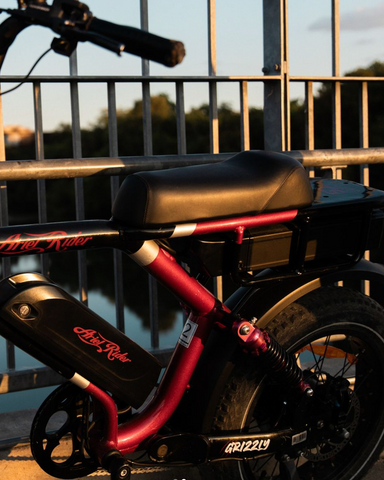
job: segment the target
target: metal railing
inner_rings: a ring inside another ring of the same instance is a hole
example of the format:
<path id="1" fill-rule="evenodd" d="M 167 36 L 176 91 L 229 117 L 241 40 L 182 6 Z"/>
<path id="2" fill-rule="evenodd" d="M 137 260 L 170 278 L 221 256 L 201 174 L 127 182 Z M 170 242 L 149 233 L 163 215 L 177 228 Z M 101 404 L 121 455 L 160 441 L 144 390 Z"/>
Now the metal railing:
<path id="1" fill-rule="evenodd" d="M 116 195 L 119 185 L 119 176 L 146 169 L 159 169 L 221 161 L 229 157 L 230 153 L 219 152 L 219 135 L 220 129 L 218 112 L 217 87 L 220 83 L 229 83 L 238 85 L 240 112 L 241 150 L 250 149 L 249 101 L 248 88 L 251 83 L 262 83 L 264 87 L 264 141 L 265 149 L 285 152 L 302 162 L 312 176 L 315 167 L 331 167 L 339 178 L 342 174 L 341 165 L 361 165 L 361 182 L 369 184 L 369 164 L 384 163 L 384 148 L 369 148 L 368 102 L 369 86 L 372 82 L 384 82 L 384 78 L 368 77 L 344 77 L 340 75 L 339 44 L 339 17 L 338 0 L 332 0 L 333 36 L 333 75 L 329 77 L 297 77 L 289 75 L 287 8 L 288 0 L 264 0 L 264 55 L 263 76 L 217 76 L 215 0 L 207 0 L 208 60 L 208 76 L 150 76 L 149 61 L 142 60 L 142 76 L 78 76 L 76 54 L 70 58 L 70 76 L 34 76 L 25 81 L 33 86 L 36 154 L 34 160 L 0 162 L 0 204 L 1 226 L 8 225 L 7 182 L 24 180 L 37 181 L 39 221 L 43 223 L 47 221 L 46 179 L 74 178 L 76 205 L 76 220 L 84 220 L 84 177 L 109 176 L 112 199 Z M 68 84 L 70 88 L 73 157 L 57 160 L 45 159 L 44 152 L 41 85 L 50 83 Z M 79 85 L 90 83 L 104 84 L 107 91 L 107 103 L 109 138 L 109 158 L 82 158 L 79 98 Z M 139 83 L 142 87 L 144 137 L 144 155 L 139 157 L 119 157 L 118 152 L 116 85 L 121 84 Z M 176 102 L 177 155 L 153 156 L 151 112 L 151 84 L 166 83 L 174 86 Z M 187 153 L 187 140 L 184 98 L 184 87 L 190 83 L 205 83 L 209 88 L 210 153 L 191 155 Z M 18 371 L 13 346 L 7 342 L 7 369 L 0 380 L 0 394 L 26 389 L 52 385 L 60 381 L 60 377 L 46 368 Z M 333 90 L 333 150 L 315 150 L 314 95 L 313 82 L 331 82 Z M 342 149 L 341 138 L 341 84 L 348 82 L 357 82 L 361 89 L 359 113 L 360 131 L 360 149 Z M 289 86 L 294 82 L 303 83 L 305 92 L 306 130 L 305 150 L 291 151 L 290 102 Z M 162 361 L 167 361 L 169 352 L 160 350 L 157 302 L 157 284 L 149 279 L 151 340 L 152 349 Z M 123 268 L 121 252 L 113 252 L 117 328 L 124 330 Z M 78 252 L 79 298 L 86 303 L 88 286 L 85 252 Z M 142 28 L 148 29 L 148 6 L 146 0 L 140 0 Z M 5 161 L 4 126 L 0 120 L 0 158 Z M 1 76 L 2 85 L 22 81 L 20 76 Z M 2 264 L 2 276 L 8 276 L 11 272 L 10 261 L 6 258 Z M 45 274 L 48 270 L 47 258 L 41 257 L 41 271 Z M 221 295 L 220 279 L 215 288 L 217 295 Z"/>

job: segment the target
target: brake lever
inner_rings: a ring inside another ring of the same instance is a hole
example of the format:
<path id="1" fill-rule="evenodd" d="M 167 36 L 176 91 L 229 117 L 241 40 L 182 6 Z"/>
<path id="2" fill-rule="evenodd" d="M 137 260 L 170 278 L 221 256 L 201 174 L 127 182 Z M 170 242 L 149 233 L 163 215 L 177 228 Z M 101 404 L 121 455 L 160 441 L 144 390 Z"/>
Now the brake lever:
<path id="1" fill-rule="evenodd" d="M 87 29 L 90 21 L 93 19 L 93 15 L 89 8 L 86 4 L 82 3 L 77 0 L 54 0 L 52 5 L 50 8 L 50 17 L 59 19 L 64 20 L 64 24 L 73 27 L 77 26 L 77 27 L 81 26 L 85 29 Z"/>

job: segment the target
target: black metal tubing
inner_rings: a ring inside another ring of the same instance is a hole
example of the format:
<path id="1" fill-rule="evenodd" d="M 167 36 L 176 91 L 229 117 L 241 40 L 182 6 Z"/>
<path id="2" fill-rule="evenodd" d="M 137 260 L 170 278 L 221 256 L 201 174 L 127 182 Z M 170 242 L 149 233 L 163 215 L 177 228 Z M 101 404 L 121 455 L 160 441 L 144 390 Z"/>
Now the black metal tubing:
<path id="1" fill-rule="evenodd" d="M 174 462 L 198 464 L 203 463 L 209 460 L 213 461 L 222 460 L 237 460 L 261 457 L 281 452 L 289 451 L 292 447 L 293 438 L 299 438 L 303 439 L 297 443 L 305 442 L 307 435 L 306 430 L 296 431 L 290 429 L 286 429 L 271 433 L 264 433 L 260 432 L 252 434 L 251 433 L 217 436 L 185 433 L 168 435 L 157 437 L 150 446 L 149 450 L 150 458 L 155 462 L 161 463 L 168 466 Z M 164 456 L 159 456 L 159 447 L 167 445 L 167 454 Z"/>
<path id="2" fill-rule="evenodd" d="M 107 247 L 128 250 L 128 246 L 127 242 L 123 240 L 115 223 L 107 220 L 92 220 L 90 221 L 80 221 L 25 225 L 0 228 L 0 257 L 7 257 L 27 255 L 59 252 Z"/>
<path id="3" fill-rule="evenodd" d="M 284 451 L 292 448 L 292 438 L 296 436 L 306 434 L 306 430 L 296 431 L 287 429 L 271 433 L 262 433 L 221 436 L 209 436 L 208 439 L 210 446 L 209 459 L 240 459 L 261 457 L 270 454 Z"/>

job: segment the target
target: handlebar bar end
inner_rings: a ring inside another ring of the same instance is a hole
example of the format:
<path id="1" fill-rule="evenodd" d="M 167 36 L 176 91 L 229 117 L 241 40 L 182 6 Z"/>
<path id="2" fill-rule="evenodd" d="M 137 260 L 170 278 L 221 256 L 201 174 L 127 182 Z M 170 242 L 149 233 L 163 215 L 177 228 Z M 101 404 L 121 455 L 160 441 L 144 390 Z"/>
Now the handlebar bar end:
<path id="1" fill-rule="evenodd" d="M 173 67 L 181 63 L 186 53 L 185 48 L 183 43 L 179 41 L 172 41 L 173 43 L 173 48 L 166 63 L 166 66 Z"/>

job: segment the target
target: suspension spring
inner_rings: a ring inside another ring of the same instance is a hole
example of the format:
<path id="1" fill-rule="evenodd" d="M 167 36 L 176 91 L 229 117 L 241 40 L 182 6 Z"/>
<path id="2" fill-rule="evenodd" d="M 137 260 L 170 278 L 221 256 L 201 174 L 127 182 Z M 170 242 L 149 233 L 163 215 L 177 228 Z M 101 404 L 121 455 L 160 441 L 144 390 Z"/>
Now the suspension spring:
<path id="1" fill-rule="evenodd" d="M 298 366 L 294 357 L 286 352 L 284 348 L 274 339 L 268 336 L 268 349 L 260 355 L 260 359 L 265 370 L 272 375 L 277 380 L 283 384 L 288 386 L 289 385 L 296 387 L 300 386 L 303 380 L 302 370 Z M 263 331 L 264 336 L 269 335 L 264 332 Z"/>
<path id="2" fill-rule="evenodd" d="M 252 325 L 246 321 L 242 320 L 239 322 L 235 322 L 233 326 L 233 330 L 237 335 L 243 348 L 254 356 L 258 357 L 266 373 L 270 374 L 275 379 L 280 383 L 284 385 L 299 389 L 302 393 L 310 388 L 303 380 L 302 370 L 298 366 L 294 357 L 285 351 L 285 349 L 273 338 L 269 336 L 267 332 L 260 329 Z"/>

